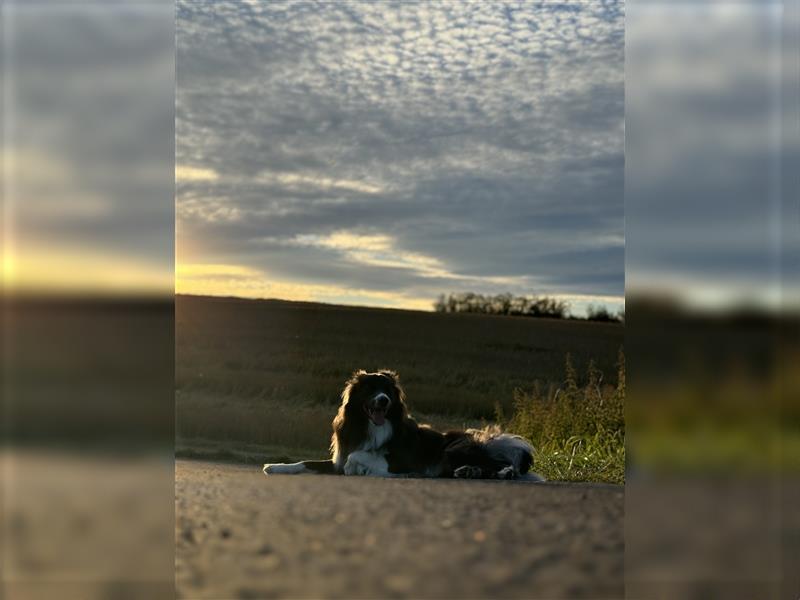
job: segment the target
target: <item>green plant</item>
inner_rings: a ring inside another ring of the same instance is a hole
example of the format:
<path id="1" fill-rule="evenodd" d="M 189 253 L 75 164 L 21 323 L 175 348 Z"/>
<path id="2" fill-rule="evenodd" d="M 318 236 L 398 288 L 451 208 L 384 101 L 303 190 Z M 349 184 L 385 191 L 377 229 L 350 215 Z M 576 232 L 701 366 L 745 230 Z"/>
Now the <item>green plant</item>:
<path id="1" fill-rule="evenodd" d="M 625 443 L 624 402 L 625 398 L 625 355 L 620 350 L 616 385 L 603 383 L 602 373 L 590 361 L 584 381 L 580 381 L 568 353 L 565 362 L 565 373 L 563 385 L 557 388 L 550 386 L 545 390 L 536 382 L 530 391 L 516 390 L 514 396 L 514 414 L 503 426 L 509 431 L 527 437 L 537 450 L 535 469 L 549 479 L 572 481 L 601 481 L 617 483 L 624 483 Z M 502 421 L 502 414 L 497 415 Z"/>

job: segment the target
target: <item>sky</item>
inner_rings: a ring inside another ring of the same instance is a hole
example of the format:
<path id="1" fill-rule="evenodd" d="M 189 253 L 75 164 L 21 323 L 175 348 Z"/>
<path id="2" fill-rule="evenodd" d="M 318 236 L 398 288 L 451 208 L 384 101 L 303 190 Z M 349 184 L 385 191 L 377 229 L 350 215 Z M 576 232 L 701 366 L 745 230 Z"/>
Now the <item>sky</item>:
<path id="1" fill-rule="evenodd" d="M 624 4 L 613 2 L 570 3 L 226 3 L 178 2 L 176 38 L 176 292 L 428 309 L 439 293 L 462 292 L 554 295 L 568 300 L 577 314 L 590 302 L 620 308 L 624 291 Z"/>
<path id="2" fill-rule="evenodd" d="M 2 181 L 0 231 L 3 289 L 40 293 L 156 294 L 171 297 L 174 293 L 174 10 L 171 3 L 91 2 L 69 3 L 7 1 L 2 4 L 3 34 L 0 38 L 3 75 L 2 126 Z"/>
<path id="3" fill-rule="evenodd" d="M 626 288 L 629 294 L 667 295 L 702 308 L 725 308 L 745 303 L 769 308 L 800 307 L 800 260 L 797 165 L 800 154 L 798 107 L 798 44 L 800 29 L 798 5 L 776 2 L 710 3 L 682 7 L 663 3 L 637 3 L 628 7 L 626 18 Z"/>

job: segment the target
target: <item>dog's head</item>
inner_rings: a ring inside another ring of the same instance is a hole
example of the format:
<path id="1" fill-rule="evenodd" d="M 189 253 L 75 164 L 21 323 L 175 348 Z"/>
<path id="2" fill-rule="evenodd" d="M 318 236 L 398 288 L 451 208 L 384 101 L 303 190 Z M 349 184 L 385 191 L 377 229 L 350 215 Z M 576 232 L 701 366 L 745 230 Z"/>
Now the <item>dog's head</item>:
<path id="1" fill-rule="evenodd" d="M 360 370 L 355 372 L 346 383 L 341 395 L 342 400 L 337 414 L 333 421 L 333 432 L 331 442 L 332 458 L 340 472 L 349 453 L 354 451 L 364 442 L 371 424 L 390 436 L 396 431 L 408 414 L 405 402 L 405 395 L 396 372 L 383 370 L 371 373 Z M 383 428 L 389 422 L 392 427 Z"/>
<path id="2" fill-rule="evenodd" d="M 371 373 L 362 370 L 355 372 L 347 382 L 342 393 L 342 403 L 347 419 L 360 420 L 367 419 L 376 426 L 383 426 L 386 421 L 395 422 L 403 418 L 406 412 L 404 392 L 400 384 L 398 375 L 394 371 L 384 370 Z"/>

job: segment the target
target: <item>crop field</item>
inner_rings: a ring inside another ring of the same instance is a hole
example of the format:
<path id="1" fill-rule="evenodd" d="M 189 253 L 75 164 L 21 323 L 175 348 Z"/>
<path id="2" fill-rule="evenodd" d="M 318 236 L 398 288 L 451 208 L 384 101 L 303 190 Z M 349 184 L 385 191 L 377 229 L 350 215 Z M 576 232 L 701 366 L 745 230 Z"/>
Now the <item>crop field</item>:
<path id="1" fill-rule="evenodd" d="M 469 314 L 449 314 L 326 305 L 311 303 L 182 296 L 176 297 L 176 442 L 179 455 L 224 458 L 248 461 L 325 457 L 330 434 L 330 426 L 344 381 L 355 369 L 389 368 L 399 372 L 413 416 L 438 428 L 474 426 L 496 422 L 530 437 L 541 453 L 536 468 L 553 479 L 622 481 L 624 460 L 623 387 L 618 386 L 624 326 L 614 323 Z M 614 412 L 595 419 L 599 407 Z M 577 411 L 575 430 L 570 429 L 570 415 Z"/>

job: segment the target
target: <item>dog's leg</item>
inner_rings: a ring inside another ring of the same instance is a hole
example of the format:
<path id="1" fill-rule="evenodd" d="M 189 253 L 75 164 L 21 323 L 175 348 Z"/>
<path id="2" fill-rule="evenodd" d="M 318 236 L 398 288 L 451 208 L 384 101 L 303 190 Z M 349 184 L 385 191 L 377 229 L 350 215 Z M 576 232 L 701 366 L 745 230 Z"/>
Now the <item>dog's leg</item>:
<path id="1" fill-rule="evenodd" d="M 279 474 L 298 474 L 312 472 L 307 468 L 303 462 L 298 462 L 296 463 L 286 463 L 264 464 L 263 469 L 264 474 L 268 475 Z"/>
<path id="2" fill-rule="evenodd" d="M 483 473 L 480 467 L 475 466 L 471 465 L 464 465 L 457 468 L 453 471 L 453 478 L 472 479 L 479 479 L 483 477 Z"/>
<path id="3" fill-rule="evenodd" d="M 308 472 L 322 474 L 337 474 L 336 466 L 332 460 L 328 459 L 329 460 L 316 460 L 302 461 Z"/>
<path id="4" fill-rule="evenodd" d="M 310 460 L 293 463 L 286 463 L 264 464 L 263 468 L 263 472 L 268 475 L 275 474 L 300 474 L 305 473 L 328 474 L 336 474 L 337 470 L 332 460 Z"/>

